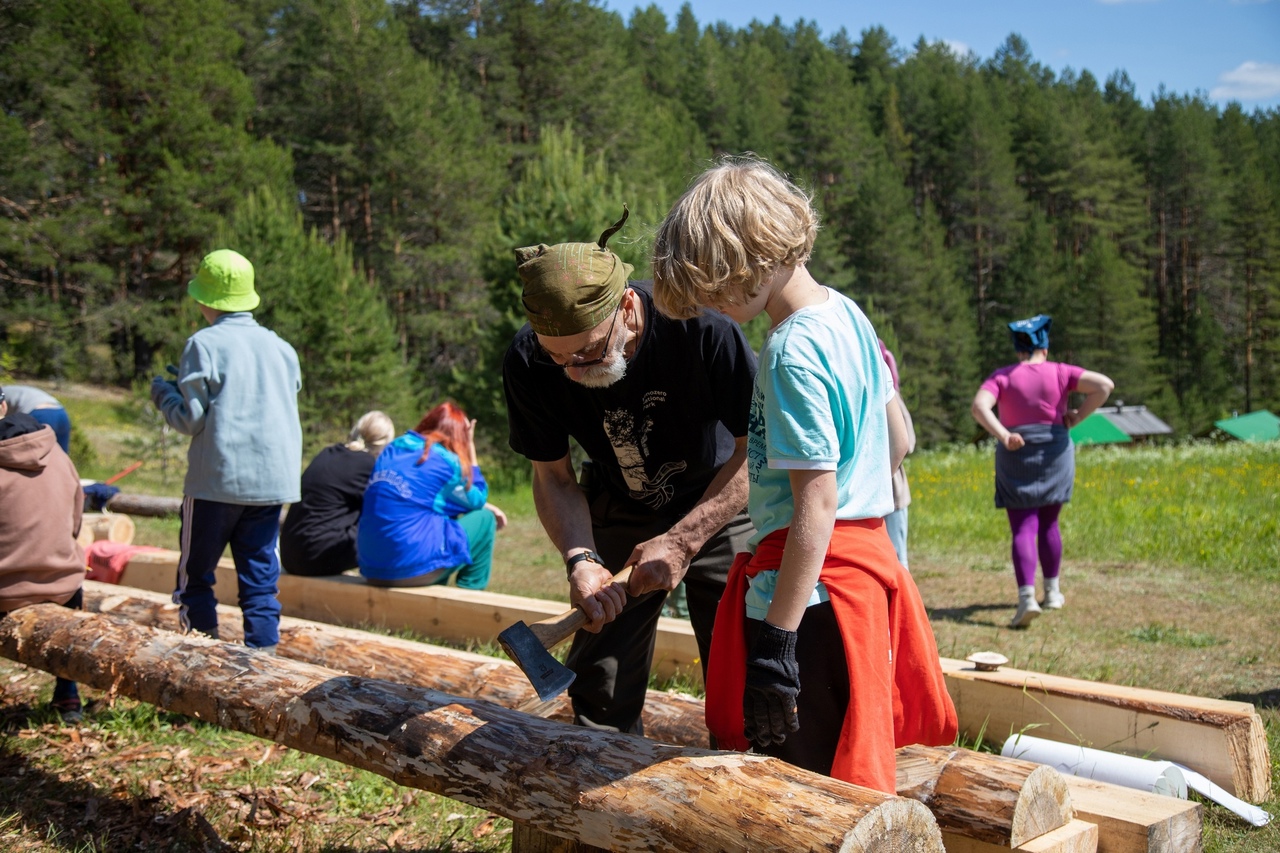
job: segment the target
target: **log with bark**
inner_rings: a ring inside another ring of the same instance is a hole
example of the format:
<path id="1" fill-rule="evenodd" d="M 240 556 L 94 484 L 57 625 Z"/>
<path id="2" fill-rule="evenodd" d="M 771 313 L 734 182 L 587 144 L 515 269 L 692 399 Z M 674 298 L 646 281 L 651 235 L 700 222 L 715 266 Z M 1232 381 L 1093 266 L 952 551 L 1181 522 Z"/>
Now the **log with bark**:
<path id="1" fill-rule="evenodd" d="M 116 617 L 43 604 L 17 610 L 0 622 L 0 654 L 24 664 L 95 687 L 373 772 L 395 781 L 477 806 L 551 833 L 610 850 L 679 851 L 942 851 L 941 833 L 928 809 L 922 803 L 839 782 L 766 757 L 662 745 L 648 739 L 560 724 L 493 705 L 271 656 L 237 645 L 140 626 Z"/>
<path id="2" fill-rule="evenodd" d="M 132 515 L 152 517 L 164 517 L 177 515 L 181 514 L 182 498 L 141 495 L 120 492 L 110 498 L 104 507 L 114 513 L 124 513 Z"/>
<path id="3" fill-rule="evenodd" d="M 926 803 L 944 831 L 1006 846 L 1016 846 L 1068 823 L 1073 815 L 1065 780 L 1056 770 L 1025 761 L 953 748 L 908 747 L 898 751 L 897 793 Z M 437 689 L 455 695 L 481 699 L 512 708 L 532 709 L 538 701 L 521 669 L 507 661 L 364 632 L 284 617 L 280 625 L 279 655 L 360 675 Z M 701 699 L 649 690 L 643 720 L 648 737 L 686 746 L 701 747 L 708 744 Z M 85 608 L 126 617 L 141 624 L 177 631 L 176 605 L 158 594 L 88 582 L 85 586 Z M 239 610 L 219 607 L 220 636 L 227 641 L 241 639 Z M 565 696 L 551 702 L 545 710 L 559 720 L 572 722 L 572 711 Z"/>

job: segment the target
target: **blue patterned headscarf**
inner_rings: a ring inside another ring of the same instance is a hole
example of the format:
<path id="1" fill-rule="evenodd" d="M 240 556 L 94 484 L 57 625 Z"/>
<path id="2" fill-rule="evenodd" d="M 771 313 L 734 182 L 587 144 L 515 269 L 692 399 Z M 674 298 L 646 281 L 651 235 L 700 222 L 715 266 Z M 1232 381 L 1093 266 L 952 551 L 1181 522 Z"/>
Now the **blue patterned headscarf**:
<path id="1" fill-rule="evenodd" d="M 1049 331 L 1052 321 L 1051 316 L 1041 314 L 1030 318 L 1014 321 L 1007 324 L 1013 339 L 1014 348 L 1020 352 L 1033 352 L 1038 349 L 1049 349 Z"/>

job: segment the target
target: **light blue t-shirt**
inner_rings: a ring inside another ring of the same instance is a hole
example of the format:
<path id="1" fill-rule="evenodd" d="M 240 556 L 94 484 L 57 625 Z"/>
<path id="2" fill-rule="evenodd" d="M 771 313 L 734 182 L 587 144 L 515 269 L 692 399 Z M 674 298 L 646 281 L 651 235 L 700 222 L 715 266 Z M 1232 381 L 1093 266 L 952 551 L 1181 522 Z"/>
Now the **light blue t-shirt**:
<path id="1" fill-rule="evenodd" d="M 790 481 L 790 470 L 829 470 L 837 472 L 837 520 L 880 518 L 893 511 L 888 430 L 885 408 L 895 393 L 871 323 L 852 300 L 826 287 L 827 301 L 798 310 L 771 331 L 762 346 L 750 414 L 748 442 L 749 512 L 757 532 L 750 542 L 752 548 L 771 532 L 790 526 L 795 511 Z"/>

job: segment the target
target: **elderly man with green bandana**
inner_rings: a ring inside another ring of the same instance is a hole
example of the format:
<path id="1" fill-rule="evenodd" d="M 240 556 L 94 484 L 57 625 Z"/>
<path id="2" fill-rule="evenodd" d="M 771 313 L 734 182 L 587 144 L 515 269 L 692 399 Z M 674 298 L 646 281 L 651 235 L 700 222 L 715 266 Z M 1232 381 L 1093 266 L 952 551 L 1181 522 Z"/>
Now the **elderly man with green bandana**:
<path id="1" fill-rule="evenodd" d="M 660 613 L 667 594 L 683 580 L 704 672 L 716 608 L 735 554 L 744 549 L 753 530 L 745 513 L 747 420 L 757 360 L 735 322 L 711 310 L 686 322 L 667 319 L 654 310 L 651 283 L 628 281 L 633 268 L 607 248 L 607 241 L 625 222 L 626 214 L 595 243 L 563 243 L 515 250 L 528 324 L 517 333 L 505 357 L 504 374 L 511 447 L 532 461 L 534 498 L 540 520 L 565 561 L 571 602 L 584 609 L 590 624 L 576 635 L 566 663 L 578 676 L 569 690 L 578 724 L 638 734 Z M 571 437 L 587 454 L 581 479 L 576 475 L 570 453 Z M 626 589 L 609 582 L 625 566 L 635 566 Z"/>

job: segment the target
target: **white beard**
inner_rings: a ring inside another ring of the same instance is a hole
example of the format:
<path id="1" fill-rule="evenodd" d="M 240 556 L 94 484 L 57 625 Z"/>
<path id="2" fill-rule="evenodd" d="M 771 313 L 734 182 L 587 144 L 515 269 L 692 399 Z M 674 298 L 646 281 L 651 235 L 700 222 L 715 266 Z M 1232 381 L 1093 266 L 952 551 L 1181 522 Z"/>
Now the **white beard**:
<path id="1" fill-rule="evenodd" d="M 602 363 L 580 370 L 581 375 L 577 378 L 569 377 L 574 381 L 586 387 L 601 388 L 610 386 L 621 380 L 626 374 L 628 363 L 624 353 L 626 342 L 622 336 L 617 336 L 611 347 L 611 351 L 608 359 Z"/>

